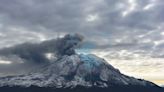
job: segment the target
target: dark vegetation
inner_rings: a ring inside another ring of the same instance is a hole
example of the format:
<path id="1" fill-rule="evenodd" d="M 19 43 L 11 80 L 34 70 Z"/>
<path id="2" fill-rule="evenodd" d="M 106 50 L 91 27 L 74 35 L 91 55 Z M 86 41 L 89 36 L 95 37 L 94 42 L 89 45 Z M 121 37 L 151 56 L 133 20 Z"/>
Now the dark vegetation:
<path id="1" fill-rule="evenodd" d="M 9 87 L 5 86 L 7 87 L 2 87 L 0 88 L 0 92 L 164 92 L 164 89 L 163 88 L 155 87 L 150 87 L 134 86 L 113 86 L 106 88 L 100 88 L 96 87 L 88 88 L 81 87 L 71 88 L 59 88 L 55 89 L 53 88 L 49 88 L 43 87 L 45 88 L 33 86 L 25 88 L 26 87 Z"/>

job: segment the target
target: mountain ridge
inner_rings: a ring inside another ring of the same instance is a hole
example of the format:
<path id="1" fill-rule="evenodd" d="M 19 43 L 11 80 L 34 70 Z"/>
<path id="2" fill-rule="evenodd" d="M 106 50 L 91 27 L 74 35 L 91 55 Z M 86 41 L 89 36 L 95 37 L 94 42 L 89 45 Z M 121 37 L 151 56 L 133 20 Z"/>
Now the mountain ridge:
<path id="1" fill-rule="evenodd" d="M 32 86 L 45 87 L 64 88 L 75 88 L 76 86 L 93 87 L 99 87 L 106 88 L 110 86 L 116 85 L 120 86 L 124 85 L 126 86 L 128 85 L 137 86 L 135 85 L 140 86 L 159 87 L 157 85 L 151 82 L 140 79 L 136 79 L 132 77 L 127 76 L 121 73 L 120 72 L 119 70 L 114 68 L 113 66 L 108 63 L 103 59 L 91 54 L 87 55 L 79 54 L 81 55 L 76 54 L 74 55 L 69 56 L 67 55 L 63 56 L 62 58 L 56 61 L 55 61 L 43 69 L 37 72 L 24 75 L 16 76 L 4 77 L 0 78 L 0 85 L 1 87 L 6 86 L 17 86 L 28 87 Z"/>
<path id="2" fill-rule="evenodd" d="M 117 69 L 116 69 L 106 61 L 104 59 L 100 58 L 95 55 L 91 54 L 87 55 L 82 54 L 78 55 L 79 54 L 69 55 L 65 55 L 61 58 L 57 60 L 56 60 L 49 64 L 42 67 L 42 69 L 36 71 L 29 74 L 22 75 L 16 76 L 0 77 L 0 91 L 5 92 L 57 92 L 107 92 L 111 92 L 109 91 L 116 92 L 124 92 L 122 91 L 129 92 L 163 92 L 164 90 L 164 89 L 153 83 L 142 79 L 135 79 L 137 78 L 127 76 L 123 74 Z"/>

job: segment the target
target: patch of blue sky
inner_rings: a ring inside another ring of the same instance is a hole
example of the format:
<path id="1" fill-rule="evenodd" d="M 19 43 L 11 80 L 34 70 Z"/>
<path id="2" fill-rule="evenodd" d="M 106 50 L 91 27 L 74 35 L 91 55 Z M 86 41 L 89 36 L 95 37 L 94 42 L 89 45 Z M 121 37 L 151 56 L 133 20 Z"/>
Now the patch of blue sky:
<path id="1" fill-rule="evenodd" d="M 77 49 L 75 50 L 77 54 L 84 54 L 85 55 L 90 53 L 91 51 L 91 49 Z"/>

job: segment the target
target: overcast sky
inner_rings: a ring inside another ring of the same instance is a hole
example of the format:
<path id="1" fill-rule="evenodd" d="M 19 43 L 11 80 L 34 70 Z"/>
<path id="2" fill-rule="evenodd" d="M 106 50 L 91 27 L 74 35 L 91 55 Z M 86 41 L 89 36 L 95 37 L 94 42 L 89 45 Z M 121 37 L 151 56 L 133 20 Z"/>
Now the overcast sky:
<path id="1" fill-rule="evenodd" d="M 58 36 L 62 36 L 69 33 L 79 33 L 85 36 L 85 45 L 83 48 L 82 52 L 88 52 L 96 54 L 106 59 L 115 66 L 125 73 L 134 76 L 136 76 L 154 81 L 163 82 L 164 84 L 164 19 L 164 0 L 0 0 L 0 48 L 6 47 L 25 42 L 37 42 L 55 38 Z M 0 65 L 5 62 L 0 61 Z"/>

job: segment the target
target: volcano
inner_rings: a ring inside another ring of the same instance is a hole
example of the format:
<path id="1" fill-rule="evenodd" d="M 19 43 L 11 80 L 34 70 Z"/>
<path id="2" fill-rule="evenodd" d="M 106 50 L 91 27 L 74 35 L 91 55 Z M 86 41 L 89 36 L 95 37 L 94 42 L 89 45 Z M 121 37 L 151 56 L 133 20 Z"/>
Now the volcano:
<path id="1" fill-rule="evenodd" d="M 135 79 L 137 78 L 127 76 L 123 74 L 117 69 L 108 63 L 104 59 L 100 58 L 95 55 L 91 54 L 86 55 L 82 54 L 75 54 L 73 55 L 65 55 L 51 63 L 44 66 L 39 70 L 28 74 L 16 76 L 12 76 L 2 77 L 0 79 L 0 88 L 1 92 L 53 92 L 103 92 L 110 92 L 108 91 L 117 92 L 125 92 L 123 91 L 130 92 L 164 92 L 160 87 L 153 83 L 145 80 L 139 79 Z"/>

